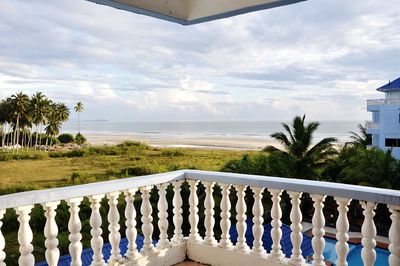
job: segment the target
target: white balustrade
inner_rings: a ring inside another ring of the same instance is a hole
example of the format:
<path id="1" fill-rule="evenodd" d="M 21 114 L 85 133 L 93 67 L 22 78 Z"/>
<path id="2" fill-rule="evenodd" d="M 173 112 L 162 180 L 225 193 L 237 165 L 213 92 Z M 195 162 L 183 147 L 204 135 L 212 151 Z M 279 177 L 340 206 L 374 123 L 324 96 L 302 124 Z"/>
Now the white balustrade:
<path id="1" fill-rule="evenodd" d="M 347 242 L 349 239 L 348 233 L 349 227 L 349 222 L 347 217 L 348 207 L 351 200 L 347 198 L 335 197 L 335 199 L 338 205 L 338 209 L 339 215 L 337 219 L 336 226 L 337 232 L 336 237 L 338 241 L 336 244 L 337 262 L 337 266 L 347 266 L 347 260 L 346 260 L 349 249 Z"/>
<path id="2" fill-rule="evenodd" d="M 110 233 L 108 238 L 111 245 L 111 254 L 109 259 L 107 262 L 111 265 L 115 264 L 120 261 L 121 261 L 122 257 L 120 253 L 120 249 L 119 246 L 121 238 L 119 231 L 120 227 L 119 223 L 120 217 L 118 210 L 118 199 L 121 192 L 110 192 L 112 193 L 107 193 L 107 197 L 109 206 L 109 211 L 107 216 L 109 224 L 108 229 Z"/>
<path id="3" fill-rule="evenodd" d="M 144 238 L 144 241 L 143 246 L 141 250 L 145 255 L 149 255 L 154 253 L 155 251 L 154 244 L 153 246 L 152 239 L 153 229 L 152 220 L 153 222 L 152 213 L 152 207 L 150 201 L 150 194 L 151 188 L 149 185 L 148 187 L 144 187 L 140 188 L 141 195 L 142 199 L 141 211 L 142 215 L 142 230 Z"/>
<path id="4" fill-rule="evenodd" d="M 389 265 L 394 266 L 400 265 L 400 195 L 398 191 L 306 180 L 287 179 L 236 174 L 185 170 L 170 173 L 103 182 L 93 184 L 0 196 L 0 266 L 4 266 L 6 257 L 12 262 L 12 255 L 5 254 L 5 231 L 8 226 L 4 218 L 7 209 L 14 208 L 19 221 L 18 240 L 20 253 L 18 264 L 24 266 L 32 266 L 36 263 L 33 254 L 33 234 L 29 223 L 31 210 L 35 204 L 41 204 L 45 211 L 44 216 L 46 220 L 44 231 L 46 250 L 44 254 L 49 265 L 57 265 L 60 257 L 57 238 L 58 230 L 62 225 L 56 223 L 56 209 L 61 200 L 65 200 L 69 207 L 70 216 L 68 222 L 69 238 L 69 250 L 72 266 L 82 266 L 82 224 L 79 217 L 80 205 L 84 197 L 89 198 L 91 210 L 90 220 L 93 256 L 93 266 L 117 265 L 163 265 L 179 263 L 186 258 L 212 265 L 305 265 L 305 260 L 301 251 L 302 237 L 302 217 L 300 206 L 302 193 L 309 193 L 313 202 L 314 210 L 312 220 L 312 244 L 314 252 L 311 264 L 315 266 L 325 266 L 323 252 L 325 244 L 324 235 L 325 220 L 323 211 L 325 196 L 333 196 L 338 205 L 338 217 L 336 223 L 336 239 L 337 266 L 347 265 L 349 222 L 347 216 L 348 208 L 351 198 L 359 200 L 363 209 L 364 219 L 361 232 L 363 248 L 361 254 L 364 265 L 374 265 L 377 257 L 374 249 L 376 245 L 376 227 L 374 222 L 375 208 L 378 203 L 385 204 L 391 213 L 390 218 L 392 222 L 389 233 Z M 285 259 L 281 245 L 282 235 L 282 222 L 281 195 L 286 190 L 291 200 L 291 238 L 293 246 L 292 254 L 289 259 Z M 269 256 L 267 256 L 262 239 L 264 234 L 264 208 L 262 202 L 264 187 L 271 193 L 272 206 L 270 211 L 272 244 Z M 106 194 L 109 208 L 107 217 L 111 255 L 106 265 L 102 252 L 103 245 L 102 230 L 101 202 Z M 251 188 L 254 194 L 253 216 L 253 246 L 251 250 L 246 243 L 247 224 L 245 193 L 247 187 Z M 214 236 L 214 206 L 213 188 L 216 183 L 221 184 L 221 241 L 217 243 Z M 182 232 L 183 219 L 182 214 L 183 200 L 181 196 L 181 184 L 187 180 L 189 186 L 189 213 L 190 234 L 186 239 Z M 121 238 L 120 231 L 120 215 L 118 211 L 118 198 L 123 191 L 126 204 L 124 215 L 128 245 L 123 259 L 119 247 Z M 141 252 L 137 250 L 136 242 L 138 233 L 136 227 L 137 216 L 134 201 L 139 187 L 141 193 L 142 233 L 145 240 Z M 230 184 L 234 184 L 237 196 L 236 209 L 236 227 L 238 238 L 234 248 L 230 239 L 231 219 Z M 201 239 L 198 228 L 199 221 L 197 187 L 200 181 L 205 186 L 204 211 L 205 239 Z M 174 234 L 169 242 L 168 238 L 169 225 L 168 216 L 167 187 L 172 184 L 174 193 L 172 203 Z M 153 229 L 152 204 L 157 204 L 160 235 L 156 250 L 152 242 Z M 155 202 L 150 197 L 151 188 L 158 187 L 159 201 Z"/>
<path id="5" fill-rule="evenodd" d="M 4 252 L 5 244 L 5 239 L 2 232 L 2 227 L 3 223 L 2 220 L 6 211 L 7 210 L 0 210 L 0 266 L 4 266 L 6 265 L 4 261 L 6 257 L 6 253 Z"/>
<path id="6" fill-rule="evenodd" d="M 164 184 L 157 185 L 158 189 L 159 198 L 157 208 L 158 206 L 158 225 L 160 233 L 160 238 L 156 246 L 156 247 L 162 249 L 167 248 L 171 245 L 170 244 L 168 240 L 168 219 L 167 221 L 168 216 L 167 209 L 168 211 L 168 206 L 166 196 L 166 190 L 168 186 L 168 184 L 164 183 Z"/>
<path id="7" fill-rule="evenodd" d="M 282 236 L 282 232 L 281 228 L 282 224 L 281 220 L 282 214 L 281 206 L 280 205 L 282 190 L 274 189 L 269 189 L 269 193 L 270 192 L 272 196 L 272 200 L 271 219 L 272 217 L 271 226 L 272 226 L 271 231 L 272 246 L 271 249 L 271 256 L 275 259 L 280 260 L 285 257 L 281 249 L 282 248 L 280 243 Z"/>
<path id="8" fill-rule="evenodd" d="M 221 231 L 221 238 L 219 243 L 218 246 L 224 248 L 230 248 L 232 245 L 229 232 L 231 224 L 230 219 L 230 210 L 231 206 L 229 196 L 230 189 L 231 185 L 229 184 L 222 184 L 221 187 L 222 189 L 221 194 L 222 192 L 221 207 L 220 205 L 221 211 L 221 219 L 220 223 Z"/>
<path id="9" fill-rule="evenodd" d="M 60 255 L 60 252 L 57 246 L 59 242 L 57 238 L 58 232 L 58 227 L 55 220 L 56 213 L 55 211 L 57 207 L 60 203 L 60 200 L 55 202 L 50 202 L 43 204 L 43 208 L 45 212 L 46 222 L 44 230 L 44 236 L 46 237 L 45 244 L 46 249 L 45 254 L 46 260 L 49 266 L 57 266 Z"/>
<path id="10" fill-rule="evenodd" d="M 204 223 L 206 231 L 205 234 L 204 243 L 211 246 L 216 246 L 217 242 L 214 236 L 214 227 L 215 223 L 214 214 L 214 209 L 215 205 L 214 198 L 212 194 L 213 192 L 214 182 L 204 182 L 206 196 L 205 199 L 205 218 Z"/>
<path id="11" fill-rule="evenodd" d="M 182 226 L 183 221 L 182 212 L 182 198 L 180 193 L 182 184 L 182 181 L 175 181 L 173 184 L 173 189 L 174 193 L 173 200 L 173 212 L 174 234 L 172 239 L 171 240 L 172 243 L 177 244 L 181 243 L 183 241 Z"/>
<path id="12" fill-rule="evenodd" d="M 197 190 L 197 186 L 199 182 L 194 180 L 189 180 L 188 182 L 190 186 L 189 206 L 190 216 L 189 214 L 190 232 L 188 240 L 189 241 L 195 243 L 200 242 L 201 238 L 198 232 L 198 224 L 199 220 L 198 211 L 198 201 Z"/>
<path id="13" fill-rule="evenodd" d="M 19 226 L 18 235 L 18 239 L 20 255 L 18 262 L 20 266 L 33 266 L 35 262 L 34 256 L 32 255 L 33 247 L 31 243 L 33 239 L 33 234 L 29 224 L 30 217 L 29 215 L 31 211 L 34 206 L 32 204 L 27 206 L 22 206 L 15 209 L 18 216 Z"/>
<path id="14" fill-rule="evenodd" d="M 100 212 L 100 205 L 101 201 L 104 197 L 104 194 L 95 195 L 88 197 L 91 204 L 91 211 L 92 211 L 90 219 L 91 231 L 92 238 L 91 241 L 91 247 L 93 251 L 93 257 L 92 266 L 102 266 L 106 265 L 102 255 L 103 242 L 101 224 L 102 226 L 102 218 Z"/>
<path id="15" fill-rule="evenodd" d="M 70 233 L 68 237 L 70 242 L 69 247 L 69 251 L 71 258 L 71 266 L 81 266 L 82 264 L 81 256 L 82 252 L 82 244 L 81 242 L 82 236 L 80 232 L 82 227 L 81 222 L 79 216 L 79 206 L 83 199 L 84 198 L 75 198 L 71 199 L 67 199 L 66 201 L 69 207 L 70 218 L 68 224 L 68 229 Z"/>
<path id="16" fill-rule="evenodd" d="M 257 187 L 251 187 L 252 191 L 253 191 L 254 195 L 253 216 L 254 214 L 253 221 L 253 228 L 252 228 L 254 240 L 253 242 L 253 246 L 251 251 L 253 255 L 260 256 L 264 256 L 266 253 L 265 248 L 264 250 L 262 239 L 264 231 L 263 220 L 264 222 L 263 215 L 263 211 L 262 198 L 263 188 Z"/>
<path id="17" fill-rule="evenodd" d="M 304 263 L 304 258 L 302 257 L 302 253 L 301 246 L 303 238 L 302 231 L 302 225 L 301 223 L 302 219 L 302 215 L 300 207 L 300 200 L 302 193 L 300 192 L 295 192 L 289 191 L 288 193 L 291 199 L 291 204 L 292 206 L 290 214 L 291 225 L 290 227 L 292 231 L 291 236 L 292 243 L 293 245 L 292 254 L 290 258 L 290 262 L 295 265 L 300 265 Z"/>
<path id="18" fill-rule="evenodd" d="M 249 252 L 250 250 L 249 246 L 247 245 L 246 240 L 245 234 L 247 229 L 246 218 L 247 218 L 246 214 L 247 208 L 245 200 L 245 190 L 247 186 L 240 185 L 236 185 L 235 188 L 237 192 L 237 196 L 238 200 L 236 206 L 236 210 L 237 214 L 236 216 L 237 222 L 236 226 L 238 237 L 237 242 L 235 247 L 237 251 L 244 252 Z"/>
<path id="19" fill-rule="evenodd" d="M 137 239 L 136 218 L 136 210 L 134 205 L 134 201 L 135 193 L 139 190 L 136 188 L 132 189 L 129 189 L 124 191 L 125 198 L 126 204 L 125 214 L 126 220 L 125 224 L 126 226 L 126 236 L 128 240 L 128 244 L 126 254 L 125 252 L 125 257 L 131 260 L 135 260 L 139 255 L 137 248 L 136 239 Z"/>
<path id="20" fill-rule="evenodd" d="M 362 227 L 362 244 L 363 246 L 361 255 L 363 260 L 364 266 L 373 266 L 376 259 L 376 253 L 374 249 L 376 245 L 375 236 L 376 238 L 376 229 L 375 224 L 373 218 L 375 214 L 374 210 L 376 209 L 376 204 L 372 202 L 364 202 L 364 200 L 361 204 L 364 210 L 363 212 L 364 216 L 364 221 Z"/>
<path id="21" fill-rule="evenodd" d="M 323 253 L 325 245 L 325 240 L 324 238 L 325 232 L 324 228 L 325 224 L 325 218 L 323 213 L 324 201 L 326 197 L 325 195 L 315 194 L 310 194 L 311 197 L 314 203 L 314 214 L 312 220 L 313 227 L 312 231 L 313 235 L 312 242 L 312 246 L 314 251 L 312 265 L 315 266 L 325 266 L 324 258 Z"/>
<path id="22" fill-rule="evenodd" d="M 390 266 L 395 266 L 400 265 L 400 206 L 398 205 L 389 205 L 388 207 L 391 213 L 390 217 L 392 222 L 389 232 L 389 237 L 390 241 L 389 250 L 390 251 L 389 262 Z"/>

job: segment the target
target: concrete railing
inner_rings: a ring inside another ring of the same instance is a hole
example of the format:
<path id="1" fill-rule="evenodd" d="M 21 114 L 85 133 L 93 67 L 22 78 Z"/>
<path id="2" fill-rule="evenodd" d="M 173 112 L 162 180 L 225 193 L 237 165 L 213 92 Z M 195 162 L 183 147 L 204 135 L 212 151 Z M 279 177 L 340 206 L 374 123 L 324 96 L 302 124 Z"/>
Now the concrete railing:
<path id="1" fill-rule="evenodd" d="M 366 121 L 365 125 L 366 129 L 378 129 L 380 128 L 379 123 L 377 123 L 370 121 Z"/>
<path id="2" fill-rule="evenodd" d="M 400 104 L 400 98 L 395 98 L 391 99 L 375 99 L 367 100 L 367 105 L 369 106 L 374 105 L 378 105 L 395 104 Z"/>
<path id="3" fill-rule="evenodd" d="M 314 204 L 312 238 L 313 256 L 312 265 L 325 265 L 323 254 L 325 244 L 324 235 L 325 220 L 323 212 L 325 196 L 333 196 L 338 206 L 337 232 L 336 239 L 337 265 L 347 265 L 346 258 L 349 251 L 348 240 L 349 222 L 347 216 L 349 202 L 359 200 L 364 212 L 364 221 L 362 227 L 362 259 L 365 265 L 373 265 L 376 258 L 375 248 L 376 229 L 374 221 L 374 211 L 378 203 L 385 204 L 391 213 L 391 225 L 389 233 L 390 245 L 389 265 L 400 266 L 400 191 L 333 183 L 272 177 L 188 170 L 174 172 L 68 187 L 18 193 L 0 197 L 0 222 L 7 208 L 14 208 L 18 216 L 19 227 L 18 238 L 20 254 L 19 265 L 34 265 L 33 247 L 31 243 L 33 239 L 32 231 L 29 223 L 31 210 L 35 204 L 41 204 L 45 212 L 46 222 L 44 229 L 46 251 L 45 255 L 48 265 L 57 266 L 60 255 L 57 238 L 58 226 L 55 219 L 57 207 L 62 199 L 68 203 L 70 215 L 68 223 L 70 245 L 69 250 L 72 260 L 71 265 L 82 265 L 81 223 L 79 218 L 80 204 L 85 196 L 91 203 L 91 215 L 90 220 L 93 255 L 92 265 L 172 265 L 183 261 L 186 257 L 199 262 L 214 265 L 302 265 L 306 263 L 301 250 L 302 236 L 302 213 L 300 207 L 302 193 L 309 193 Z M 280 203 L 283 190 L 289 195 L 291 200 L 291 239 L 293 247 L 291 258 L 285 258 L 280 244 L 282 236 L 281 225 L 282 210 Z M 264 208 L 262 202 L 263 197 L 268 192 L 272 198 L 271 217 L 271 232 L 272 246 L 269 254 L 264 250 L 262 238 L 264 233 L 263 218 Z M 111 257 L 105 262 L 102 253 L 103 242 L 101 226 L 103 222 L 100 213 L 100 202 L 105 196 L 108 200 L 109 209 L 107 218 L 110 232 L 108 237 L 111 247 Z M 118 198 L 122 193 L 125 197 L 126 207 L 124 212 L 128 245 L 126 253 L 122 255 L 119 247 L 120 239 L 120 216 L 118 210 Z M 182 211 L 183 199 L 180 192 L 183 181 L 188 183 L 190 194 L 188 199 L 190 232 L 186 237 L 182 232 Z M 251 250 L 246 243 L 247 211 L 245 191 L 248 187 L 253 193 L 252 221 L 253 246 Z M 213 189 L 217 183 L 221 189 L 220 216 L 221 239 L 217 241 L 214 236 L 215 219 Z M 137 230 L 136 218 L 137 212 L 133 204 L 136 193 L 140 193 L 142 201 L 140 210 L 142 224 L 141 229 L 144 239 L 143 248 L 139 251 L 136 246 Z M 236 244 L 232 244 L 229 232 L 231 225 L 231 207 L 230 195 L 235 191 L 237 198 L 235 206 L 237 223 L 235 225 L 238 236 Z M 157 186 L 159 198 L 157 204 L 158 223 L 153 224 L 150 190 Z M 204 207 L 204 217 L 205 238 L 199 235 L 199 206 Z M 4 252 L 5 240 L 0 230 L 0 265 L 4 265 L 6 255 Z M 157 245 L 153 245 L 152 238 L 154 226 L 158 226 L 160 233 Z M 199 203 L 198 192 L 199 182 L 205 187 L 204 202 Z M 173 188 L 172 206 L 168 206 L 166 191 L 170 184 Z M 168 212 L 172 208 L 173 224 L 168 223 Z M 168 238 L 168 229 L 173 227 L 173 237 Z"/>

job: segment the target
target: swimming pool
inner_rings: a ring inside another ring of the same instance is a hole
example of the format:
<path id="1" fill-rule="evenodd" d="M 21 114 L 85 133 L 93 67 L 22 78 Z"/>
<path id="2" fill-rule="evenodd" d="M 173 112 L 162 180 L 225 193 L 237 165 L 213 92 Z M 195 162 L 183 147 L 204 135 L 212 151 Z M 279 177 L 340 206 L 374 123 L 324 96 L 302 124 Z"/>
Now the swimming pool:
<path id="1" fill-rule="evenodd" d="M 362 244 L 349 244 L 349 252 L 347 258 L 348 265 L 355 266 L 363 266 L 363 263 L 361 257 Z M 336 265 L 337 257 L 335 247 L 337 240 L 331 238 L 325 237 L 325 248 L 323 254 L 326 259 L 332 262 Z M 374 266 L 385 266 L 389 265 L 388 260 L 390 253 L 388 250 L 383 249 L 379 248 L 375 248 L 376 253 L 377 257 Z"/>

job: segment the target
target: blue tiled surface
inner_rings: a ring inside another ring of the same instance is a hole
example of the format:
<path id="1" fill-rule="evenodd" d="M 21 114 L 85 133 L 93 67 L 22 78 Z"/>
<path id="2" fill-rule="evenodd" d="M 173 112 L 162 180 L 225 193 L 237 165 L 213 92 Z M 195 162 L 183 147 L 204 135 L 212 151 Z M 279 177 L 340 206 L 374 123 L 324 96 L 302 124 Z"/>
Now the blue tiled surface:
<path id="1" fill-rule="evenodd" d="M 382 92 L 398 90 L 400 89 L 400 77 L 396 79 L 377 89 L 377 90 Z"/>
<path id="2" fill-rule="evenodd" d="M 291 256 L 292 250 L 292 245 L 290 237 L 291 231 L 290 226 L 283 224 L 281 227 L 282 233 L 282 237 L 281 242 L 282 250 L 287 258 Z M 264 224 L 264 233 L 262 239 L 264 248 L 269 252 L 271 251 L 272 241 L 270 231 L 271 233 L 272 226 L 269 224 Z M 313 253 L 311 238 L 303 234 L 303 241 L 301 246 L 302 254 L 304 257 L 312 255 Z M 253 246 L 253 240 L 252 229 L 253 223 L 250 219 L 246 220 L 247 228 L 245 235 L 246 235 L 246 240 L 247 244 L 251 247 Z M 234 244 L 237 242 L 237 235 L 236 226 L 231 226 L 230 233 L 231 239 Z"/>
<path id="3" fill-rule="evenodd" d="M 282 232 L 282 238 L 281 243 L 282 249 L 286 257 L 290 257 L 292 249 L 292 244 L 290 238 L 291 228 L 284 224 L 281 226 Z M 272 228 L 270 224 L 264 224 L 264 230 L 263 239 L 264 247 L 269 253 L 272 245 L 272 240 L 270 234 L 271 228 Z M 303 256 L 309 256 L 313 254 L 311 242 L 311 238 L 307 236 L 303 235 L 303 240 L 301 248 Z M 89 266 L 92 261 L 93 252 L 91 248 L 89 248 L 82 251 L 82 266 Z M 249 219 L 246 221 L 247 225 L 246 236 L 247 243 L 251 248 L 253 245 L 253 239 L 252 230 L 253 222 Z M 58 266 L 70 266 L 71 258 L 69 254 L 63 256 L 61 255 Z M 111 245 L 107 242 L 103 247 L 103 256 L 106 261 L 110 257 Z M 121 239 L 120 246 L 121 254 L 125 254 L 127 249 L 128 241 L 125 237 L 124 239 Z M 231 227 L 230 232 L 231 239 L 233 243 L 237 243 L 237 233 L 235 225 Z M 139 250 L 143 245 L 143 236 L 138 235 L 136 243 Z M 37 266 L 44 266 L 48 265 L 45 261 L 34 264 Z M 154 241 L 153 240 L 154 244 L 158 241 Z"/>

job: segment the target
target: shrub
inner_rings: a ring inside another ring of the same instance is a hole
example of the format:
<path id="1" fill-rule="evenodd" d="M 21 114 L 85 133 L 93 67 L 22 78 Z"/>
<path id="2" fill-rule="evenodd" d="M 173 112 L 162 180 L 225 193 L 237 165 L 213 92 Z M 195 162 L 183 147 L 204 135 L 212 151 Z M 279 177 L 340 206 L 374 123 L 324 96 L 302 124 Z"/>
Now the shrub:
<path id="1" fill-rule="evenodd" d="M 75 142 L 80 145 L 86 143 L 87 140 L 86 139 L 81 133 L 78 133 L 75 137 Z"/>
<path id="2" fill-rule="evenodd" d="M 121 173 L 127 177 L 132 176 L 137 176 L 148 175 L 153 174 L 158 172 L 157 169 L 155 169 L 149 166 L 150 165 L 146 165 L 144 166 L 139 166 L 129 167 L 122 169 Z"/>
<path id="3" fill-rule="evenodd" d="M 166 150 L 162 151 L 161 156 L 174 157 L 179 156 L 183 156 L 185 155 L 183 151 L 178 149 L 174 150 Z"/>
<path id="4" fill-rule="evenodd" d="M 62 134 L 58 136 L 58 141 L 59 139 L 60 143 L 65 144 L 74 142 L 74 138 L 73 135 L 69 134 Z"/>

